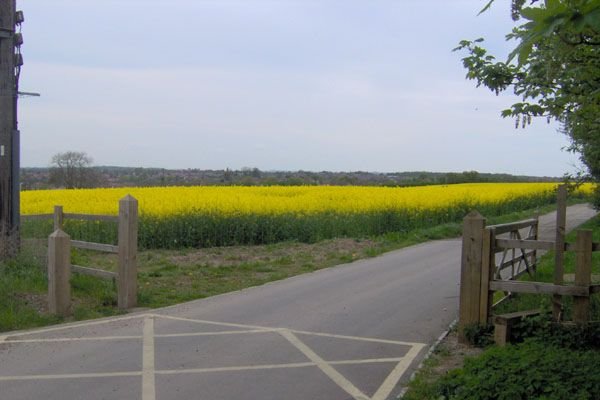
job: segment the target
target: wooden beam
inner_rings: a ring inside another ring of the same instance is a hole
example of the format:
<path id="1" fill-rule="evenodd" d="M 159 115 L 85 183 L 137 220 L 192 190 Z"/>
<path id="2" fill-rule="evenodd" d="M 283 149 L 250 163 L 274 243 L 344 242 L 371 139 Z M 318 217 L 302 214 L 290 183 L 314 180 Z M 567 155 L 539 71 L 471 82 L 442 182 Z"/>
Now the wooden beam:
<path id="1" fill-rule="evenodd" d="M 479 321 L 486 324 L 491 314 L 494 292 L 489 290 L 489 283 L 494 277 L 496 267 L 495 264 L 495 253 L 493 248 L 495 240 L 495 229 L 487 227 L 484 231 L 483 235 L 482 254 L 481 284 L 480 303 L 480 314 Z"/>
<path id="2" fill-rule="evenodd" d="M 102 252 L 113 253 L 118 254 L 118 246 L 108 244 L 89 242 L 72 240 L 71 243 L 72 247 L 82 249 L 93 250 Z"/>
<path id="3" fill-rule="evenodd" d="M 591 283 L 592 263 L 592 230 L 577 230 L 576 248 L 576 256 L 575 285 L 586 288 L 589 293 L 589 287 Z M 586 323 L 589 319 L 589 315 L 590 301 L 589 296 L 578 297 L 574 297 L 573 312 L 573 321 L 577 323 Z"/>
<path id="4" fill-rule="evenodd" d="M 86 214 L 64 213 L 64 218 L 71 219 L 91 221 L 96 221 L 115 222 L 115 223 L 119 221 L 119 217 L 117 216 L 106 215 Z"/>
<path id="5" fill-rule="evenodd" d="M 501 234 L 521 229 L 532 226 L 537 224 L 537 220 L 535 218 L 531 219 L 509 223 L 493 225 L 487 227 L 495 229 L 496 235 L 501 235 Z"/>
<path id="6" fill-rule="evenodd" d="M 513 265 L 514 263 L 518 263 L 519 261 L 524 259 L 526 257 L 531 257 L 535 255 L 535 251 L 531 251 L 525 252 L 525 254 L 520 255 L 497 266 L 497 269 L 501 271 L 502 270 Z"/>
<path id="7" fill-rule="evenodd" d="M 48 297 L 49 313 L 56 314 L 62 316 L 67 316 L 71 314 L 71 295 L 70 276 L 71 272 L 70 265 L 70 238 L 64 231 L 57 230 L 48 237 Z"/>
<path id="8" fill-rule="evenodd" d="M 517 293 L 548 294 L 552 294 L 576 296 L 589 296 L 590 292 L 588 287 L 560 285 L 549 283 L 534 282 L 514 281 L 499 281 L 495 280 L 495 281 L 490 282 L 490 289 L 498 291 L 507 291 Z"/>
<path id="9" fill-rule="evenodd" d="M 63 206 L 59 205 L 55 205 L 54 208 L 53 218 L 54 230 L 58 229 L 62 230 L 64 225 L 64 217 Z"/>
<path id="10" fill-rule="evenodd" d="M 485 224 L 485 219 L 476 211 L 472 211 L 463 219 L 463 231 L 461 265 L 461 278 L 459 312 L 459 340 L 464 343 L 468 342 L 464 333 L 464 328 L 469 325 L 480 323 L 481 272 L 482 270 L 482 257 L 483 235 Z"/>
<path id="11" fill-rule="evenodd" d="M 558 185 L 557 194 L 556 234 L 555 237 L 555 266 L 553 278 L 554 284 L 559 285 L 563 284 L 564 272 L 564 256 L 565 242 L 566 220 L 566 211 L 567 189 L 566 185 Z M 562 299 L 558 293 L 553 296 L 553 316 L 556 321 L 560 321 L 562 314 Z"/>
<path id="12" fill-rule="evenodd" d="M 17 122 L 17 83 L 15 71 L 15 51 L 13 38 L 15 29 L 16 0 L 1 0 L 0 5 L 0 26 L 5 34 L 9 35 L 10 39 L 0 39 L 0 259 L 14 257 L 19 251 L 19 201 L 20 192 L 19 183 L 19 134 Z"/>
<path id="13" fill-rule="evenodd" d="M 21 215 L 21 220 L 24 221 L 46 220 L 50 220 L 53 218 L 53 214 L 33 214 L 29 215 Z"/>
<path id="14" fill-rule="evenodd" d="M 526 249 L 547 250 L 551 250 L 555 247 L 555 243 L 550 241 L 531 240 L 515 239 L 496 239 L 496 247 L 502 249 Z"/>
<path id="15" fill-rule="evenodd" d="M 71 271 L 82 274 L 87 275 L 98 277 L 104 279 L 111 280 L 117 278 L 117 273 L 100 269 L 75 265 L 71 265 Z"/>
<path id="16" fill-rule="evenodd" d="M 138 224 L 138 201 L 129 194 L 119 201 L 118 250 L 118 307 L 121 309 L 128 309 L 136 306 L 137 302 L 137 246 Z"/>

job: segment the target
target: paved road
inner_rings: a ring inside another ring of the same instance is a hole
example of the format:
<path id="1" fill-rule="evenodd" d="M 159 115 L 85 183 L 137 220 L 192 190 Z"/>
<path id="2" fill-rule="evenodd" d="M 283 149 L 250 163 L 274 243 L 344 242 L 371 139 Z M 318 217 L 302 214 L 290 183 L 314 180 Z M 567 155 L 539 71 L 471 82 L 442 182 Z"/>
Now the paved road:
<path id="1" fill-rule="evenodd" d="M 441 240 L 391 252 L 376 258 L 336 267 L 254 288 L 145 313 L 24 332 L 13 332 L 0 338 L 0 396 L 1 400 L 62 399 L 117 399 L 164 400 L 179 399 L 236 400 L 273 399 L 300 400 L 393 399 L 424 356 L 428 348 L 456 316 L 458 307 L 460 250 L 460 240 Z M 584 205 L 569 208 L 568 218 L 571 229 L 596 213 Z M 552 239 L 552 215 L 541 218 L 542 236 Z"/>

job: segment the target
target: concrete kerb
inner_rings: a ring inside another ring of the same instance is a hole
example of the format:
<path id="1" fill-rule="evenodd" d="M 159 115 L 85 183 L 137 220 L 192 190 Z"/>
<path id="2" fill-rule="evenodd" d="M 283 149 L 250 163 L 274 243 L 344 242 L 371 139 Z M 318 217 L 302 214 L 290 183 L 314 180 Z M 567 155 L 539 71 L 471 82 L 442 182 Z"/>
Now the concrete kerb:
<path id="1" fill-rule="evenodd" d="M 408 390 L 408 383 L 412 382 L 415 378 L 418 372 L 423 368 L 424 364 L 432 355 L 440 344 L 456 326 L 458 322 L 458 319 L 454 319 L 451 323 L 448 328 L 448 329 L 443 332 L 432 345 L 427 352 L 424 357 L 415 370 L 411 375 L 408 381 L 407 385 L 402 388 L 396 399 L 398 400 L 402 399 Z"/>

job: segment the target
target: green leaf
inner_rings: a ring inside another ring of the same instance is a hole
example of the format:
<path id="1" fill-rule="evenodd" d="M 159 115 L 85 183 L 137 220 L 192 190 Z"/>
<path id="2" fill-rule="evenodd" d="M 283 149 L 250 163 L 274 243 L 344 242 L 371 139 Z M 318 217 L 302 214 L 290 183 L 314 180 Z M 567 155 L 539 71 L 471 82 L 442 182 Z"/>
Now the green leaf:
<path id="1" fill-rule="evenodd" d="M 574 29 L 576 33 L 581 33 L 586 27 L 586 20 L 582 14 L 576 13 L 571 20 Z"/>
<path id="2" fill-rule="evenodd" d="M 593 10 L 589 12 L 584 15 L 584 19 L 587 25 L 589 26 L 597 32 L 600 32 L 600 6 L 598 6 Z"/>
<path id="3" fill-rule="evenodd" d="M 489 9 L 490 9 L 492 4 L 495 0 L 489 0 L 489 1 L 486 5 L 478 14 L 479 15 L 480 15 L 485 12 Z"/>
<path id="4" fill-rule="evenodd" d="M 528 20 L 535 21 L 540 21 L 548 16 L 549 14 L 546 9 L 541 8 L 537 7 L 526 7 L 528 8 L 523 8 L 521 11 L 521 16 L 526 19 Z"/>

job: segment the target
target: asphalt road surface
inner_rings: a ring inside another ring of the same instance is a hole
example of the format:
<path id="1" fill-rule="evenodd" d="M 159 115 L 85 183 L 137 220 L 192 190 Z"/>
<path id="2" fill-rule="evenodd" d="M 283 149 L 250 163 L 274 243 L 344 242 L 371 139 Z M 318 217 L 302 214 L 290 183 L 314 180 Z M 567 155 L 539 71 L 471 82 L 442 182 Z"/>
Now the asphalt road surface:
<path id="1" fill-rule="evenodd" d="M 388 253 L 379 257 L 323 270 L 258 287 L 166 308 L 118 317 L 0 335 L 0 400 L 60 399 L 113 400 L 133 399 L 146 400 L 202 399 L 209 400 L 299 400 L 394 399 L 434 342 L 457 316 L 460 266 L 460 241 L 456 239 L 431 242 Z M 568 209 L 568 229 L 572 228 L 596 214 L 588 206 L 578 205 Z M 541 238 L 553 240 L 553 214 L 541 217 Z"/>

